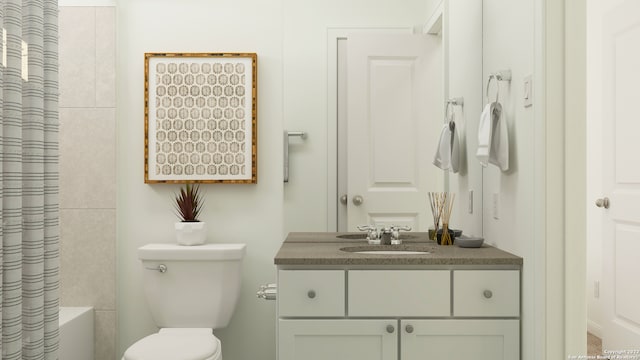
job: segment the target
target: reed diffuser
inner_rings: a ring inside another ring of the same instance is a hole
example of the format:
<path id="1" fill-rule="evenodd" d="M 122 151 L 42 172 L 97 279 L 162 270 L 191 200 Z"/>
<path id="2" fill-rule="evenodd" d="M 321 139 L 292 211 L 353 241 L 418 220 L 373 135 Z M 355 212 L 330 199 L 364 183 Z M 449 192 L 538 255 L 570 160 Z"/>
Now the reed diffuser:
<path id="1" fill-rule="evenodd" d="M 455 194 L 447 192 L 429 192 L 428 195 L 434 222 L 434 231 L 430 234 L 430 239 L 436 241 L 438 236 L 438 231 L 441 220 L 442 222 L 442 233 L 439 245 L 451 245 L 453 242 L 448 229 L 449 221 L 451 216 Z"/>
<path id="2" fill-rule="evenodd" d="M 440 192 L 429 192 L 428 195 L 432 212 L 434 225 L 434 229 L 431 235 L 431 240 L 435 241 L 437 238 L 437 232 L 439 228 L 440 220 L 442 212 L 443 203 L 443 199 L 446 197 L 446 193 Z"/>
<path id="3" fill-rule="evenodd" d="M 455 198 L 455 194 L 446 193 L 445 198 L 443 204 L 441 218 L 442 216 L 442 228 L 443 228 L 442 232 L 441 245 L 452 245 L 453 243 L 448 227 L 453 207 L 453 203 Z"/>

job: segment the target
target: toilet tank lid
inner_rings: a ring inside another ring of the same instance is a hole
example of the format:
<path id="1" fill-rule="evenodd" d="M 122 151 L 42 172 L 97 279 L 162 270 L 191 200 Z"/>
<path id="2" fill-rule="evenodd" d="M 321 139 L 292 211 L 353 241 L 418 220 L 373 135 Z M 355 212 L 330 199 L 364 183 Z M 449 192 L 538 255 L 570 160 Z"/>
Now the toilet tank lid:
<path id="1" fill-rule="evenodd" d="M 246 251 L 246 244 L 208 244 L 193 246 L 185 246 L 174 244 L 148 244 L 138 248 L 138 258 L 141 260 L 237 260 L 242 259 Z"/>

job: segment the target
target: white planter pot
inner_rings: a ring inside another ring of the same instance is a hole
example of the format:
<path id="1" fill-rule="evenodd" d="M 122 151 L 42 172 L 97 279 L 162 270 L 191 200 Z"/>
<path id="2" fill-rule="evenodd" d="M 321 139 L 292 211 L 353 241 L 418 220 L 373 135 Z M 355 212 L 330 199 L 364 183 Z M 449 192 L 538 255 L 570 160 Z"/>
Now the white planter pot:
<path id="1" fill-rule="evenodd" d="M 201 245 L 205 243 L 206 239 L 206 222 L 175 222 L 176 237 L 177 243 L 180 245 L 192 246 L 193 245 Z"/>

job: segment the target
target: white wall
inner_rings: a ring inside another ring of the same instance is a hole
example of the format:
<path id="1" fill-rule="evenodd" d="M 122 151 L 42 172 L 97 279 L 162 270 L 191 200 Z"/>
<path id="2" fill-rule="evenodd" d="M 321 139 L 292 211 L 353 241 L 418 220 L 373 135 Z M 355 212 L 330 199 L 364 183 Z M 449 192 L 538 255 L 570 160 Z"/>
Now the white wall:
<path id="1" fill-rule="evenodd" d="M 475 155 L 477 150 L 477 134 L 480 116 L 484 103 L 482 90 L 483 86 L 482 58 L 483 44 L 482 28 L 483 24 L 482 2 L 475 0 L 454 0 L 446 2 L 444 26 L 447 68 L 445 76 L 445 88 L 448 93 L 447 98 L 464 98 L 464 106 L 455 106 L 451 108 L 455 114 L 456 127 L 461 145 L 461 170 L 456 174 L 449 174 L 449 191 L 456 193 L 455 205 L 451 223 L 455 228 L 462 229 L 466 235 L 482 236 L 483 217 L 482 210 L 483 197 L 482 176 L 483 170 Z M 473 211 L 469 212 L 470 201 L 469 196 L 469 190 L 473 191 Z"/>
<path id="2" fill-rule="evenodd" d="M 431 13 L 436 4 L 435 0 L 404 0 L 401 7 L 395 0 L 353 0 L 349 1 L 337 0 L 322 1 L 308 0 L 283 0 L 284 18 L 284 71 L 284 129 L 306 131 L 309 135 L 305 141 L 292 140 L 290 150 L 290 182 L 285 185 L 284 196 L 284 223 L 285 233 L 291 231 L 327 231 L 327 203 L 328 199 L 327 160 L 328 146 L 327 101 L 327 36 L 329 28 L 339 28 L 408 27 L 422 25 Z"/>
<path id="3" fill-rule="evenodd" d="M 484 0 L 483 5 L 483 88 L 479 91 L 484 91 L 489 73 L 505 69 L 511 69 L 513 77 L 511 83 L 500 82 L 500 97 L 509 127 L 510 157 L 510 170 L 504 173 L 492 164 L 483 170 L 483 225 L 484 237 L 489 244 L 523 257 L 524 261 L 522 276 L 522 348 L 523 360 L 530 360 L 534 358 L 534 309 L 534 268 L 535 242 L 545 240 L 534 238 L 535 179 L 534 164 L 536 153 L 534 133 L 535 134 L 533 107 L 523 108 L 523 79 L 534 72 L 534 0 Z M 499 194 L 498 219 L 493 216 L 493 194 Z M 491 97 L 495 97 L 495 84 L 492 84 Z M 563 234 L 558 234 L 558 239 L 562 238 Z"/>
<path id="4" fill-rule="evenodd" d="M 280 1 L 242 0 L 222 0 L 213 2 L 197 0 L 170 1 L 166 0 L 127 0 L 118 3 L 118 45 L 117 64 L 118 86 L 117 137 L 117 193 L 117 254 L 118 356 L 134 342 L 155 330 L 143 296 L 141 278 L 142 268 L 135 254 L 138 247 L 151 242 L 174 243 L 172 195 L 177 185 L 144 185 L 143 180 L 144 52 L 257 52 L 258 59 L 258 185 L 211 184 L 202 187 L 206 192 L 206 203 L 202 218 L 208 223 L 210 242 L 248 243 L 247 252 L 243 265 L 243 284 L 239 303 L 229 328 L 215 332 L 222 341 L 225 359 L 272 359 L 275 355 L 275 316 L 274 303 L 256 299 L 255 293 L 259 285 L 276 279 L 273 258 L 283 239 L 282 224 L 282 117 L 282 6 Z"/>

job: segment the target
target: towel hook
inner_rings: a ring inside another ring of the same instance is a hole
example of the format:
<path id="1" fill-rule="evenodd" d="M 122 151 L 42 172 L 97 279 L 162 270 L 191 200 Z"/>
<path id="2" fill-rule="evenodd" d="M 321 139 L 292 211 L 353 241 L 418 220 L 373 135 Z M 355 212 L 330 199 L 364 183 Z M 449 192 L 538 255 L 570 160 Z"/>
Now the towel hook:
<path id="1" fill-rule="evenodd" d="M 499 83 L 501 81 L 505 81 L 510 82 L 512 78 L 511 70 L 507 69 L 508 70 L 502 70 L 495 73 L 489 74 L 489 78 L 487 83 L 486 92 L 486 100 L 489 104 L 489 93 L 490 87 L 492 80 L 496 80 L 496 98 L 495 102 L 498 102 L 499 98 L 499 92 L 500 88 Z"/>
<path id="2" fill-rule="evenodd" d="M 489 77 L 487 84 L 486 91 L 486 102 L 489 103 L 489 93 L 490 87 L 492 80 L 496 79 L 496 97 L 495 102 L 498 102 L 499 98 L 499 91 L 500 87 L 498 82 L 497 81 L 495 74 L 490 74 Z"/>
<path id="3" fill-rule="evenodd" d="M 511 70 L 507 69 L 508 70 L 504 70 L 498 71 L 499 72 L 493 74 L 498 81 L 505 81 L 510 82 L 512 78 L 512 75 Z"/>
<path id="4" fill-rule="evenodd" d="M 447 100 L 447 102 L 448 104 L 457 105 L 462 107 L 464 104 L 464 98 L 462 97 L 455 97 Z"/>
<path id="5" fill-rule="evenodd" d="M 450 130 L 453 131 L 455 128 L 455 122 L 454 117 L 455 119 L 455 113 L 449 110 L 452 108 L 452 103 L 448 101 L 446 107 L 445 112 L 445 120 L 448 121 L 448 125 Z"/>
<path id="6" fill-rule="evenodd" d="M 460 97 L 456 97 L 458 98 L 451 98 L 447 100 L 445 111 L 445 120 L 447 120 L 449 125 L 449 128 L 452 132 L 455 128 L 455 113 L 452 106 L 456 105 L 463 106 L 464 102 L 464 98 Z"/>

